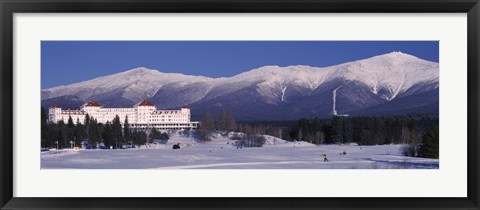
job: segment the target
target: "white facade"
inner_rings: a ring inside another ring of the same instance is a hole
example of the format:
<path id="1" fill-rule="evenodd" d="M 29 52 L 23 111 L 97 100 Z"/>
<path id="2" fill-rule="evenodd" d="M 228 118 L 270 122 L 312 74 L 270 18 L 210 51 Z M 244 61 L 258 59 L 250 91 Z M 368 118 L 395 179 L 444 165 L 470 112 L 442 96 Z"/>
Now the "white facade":
<path id="1" fill-rule="evenodd" d="M 191 116 L 189 107 L 185 106 L 178 110 L 157 110 L 153 104 L 145 100 L 131 108 L 105 108 L 96 102 L 90 101 L 81 106 L 79 110 L 62 110 L 62 108 L 56 105 L 49 108 L 49 121 L 52 122 L 57 123 L 62 120 L 67 123 L 70 116 L 75 124 L 78 122 L 82 124 L 85 122 L 85 118 L 87 114 L 92 118 L 96 119 L 98 123 L 103 123 L 112 122 L 114 118 L 118 115 L 122 124 L 125 122 L 125 118 L 128 117 L 128 123 L 132 129 L 148 129 L 152 128 L 161 129 L 193 129 L 198 127 L 198 122 L 191 122 L 190 120 Z"/>

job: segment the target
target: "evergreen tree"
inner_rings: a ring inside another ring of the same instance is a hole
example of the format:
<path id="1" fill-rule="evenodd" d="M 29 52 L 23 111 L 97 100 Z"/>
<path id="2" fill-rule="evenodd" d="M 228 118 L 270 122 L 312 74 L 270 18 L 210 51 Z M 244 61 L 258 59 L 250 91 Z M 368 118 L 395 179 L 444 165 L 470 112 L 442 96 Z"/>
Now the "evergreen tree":
<path id="1" fill-rule="evenodd" d="M 84 120 L 84 123 L 86 135 L 87 139 L 89 136 L 89 131 L 91 122 L 91 118 L 88 113 L 87 113 Z"/>
<path id="2" fill-rule="evenodd" d="M 84 139 L 85 139 L 87 135 L 85 130 L 85 126 L 84 125 L 80 123 L 79 119 L 77 117 L 77 122 L 75 127 L 74 142 L 75 146 L 80 145 Z"/>
<path id="3" fill-rule="evenodd" d="M 151 143 L 155 140 L 160 140 L 161 134 L 156 128 L 152 128 L 150 133 L 148 137 L 149 141 L 149 143 Z"/>
<path id="4" fill-rule="evenodd" d="M 145 144 L 147 140 L 147 136 L 145 132 L 141 131 L 134 131 L 133 133 L 132 131 L 132 136 L 131 136 L 133 144 L 138 145 L 143 145 Z"/>
<path id="5" fill-rule="evenodd" d="M 344 142 L 344 125 L 343 121 L 344 119 L 343 117 L 335 116 L 334 117 L 332 121 L 332 142 Z"/>
<path id="6" fill-rule="evenodd" d="M 439 127 L 437 126 L 433 126 L 430 130 L 423 135 L 422 139 L 422 143 L 420 147 L 420 153 L 422 157 L 429 158 L 433 158 L 438 159 L 439 157 Z"/>
<path id="7" fill-rule="evenodd" d="M 52 147 L 52 146 L 54 143 L 54 136 L 52 139 L 52 132 L 53 134 L 52 127 L 53 126 L 47 125 L 46 125 L 41 128 L 41 147 L 43 148 L 47 148 Z"/>
<path id="8" fill-rule="evenodd" d="M 64 148 L 69 148 L 72 146 L 73 146 L 71 142 L 75 141 L 74 140 L 75 128 L 75 123 L 74 125 L 73 120 L 70 115 L 67 122 L 67 125 L 63 132 L 64 136 Z"/>
<path id="9" fill-rule="evenodd" d="M 63 131 L 62 129 L 58 129 L 57 131 L 57 135 L 55 143 L 56 148 L 60 149 L 64 148 L 64 136 Z"/>
<path id="10" fill-rule="evenodd" d="M 116 115 L 112 122 L 112 126 L 113 134 L 115 141 L 115 146 L 117 149 L 121 147 L 122 144 L 124 144 L 124 141 L 122 133 L 122 129 L 119 116 L 117 115 Z"/>
<path id="11" fill-rule="evenodd" d="M 126 143 L 131 142 L 131 134 L 128 120 L 128 116 L 125 116 L 125 118 L 123 130 L 123 135 Z"/>
<path id="12" fill-rule="evenodd" d="M 112 126 L 110 122 L 107 122 L 104 126 L 103 138 L 104 142 L 103 142 L 107 148 L 109 148 L 113 146 L 115 146 L 115 141 Z"/>
<path id="13" fill-rule="evenodd" d="M 47 115 L 44 108 L 42 106 L 41 109 L 41 147 L 44 148 L 49 147 L 51 143 L 49 139 L 49 134 L 50 130 L 48 125 L 47 127 Z"/>
<path id="14" fill-rule="evenodd" d="M 47 114 L 43 106 L 41 108 L 41 125 L 47 125 L 48 120 L 47 122 L 48 117 L 47 119 Z"/>
<path id="15" fill-rule="evenodd" d="M 64 123 L 63 119 L 57 122 L 59 123 L 57 125 L 58 129 L 58 133 L 57 140 L 58 142 L 56 143 L 59 149 L 62 149 L 67 147 L 68 129 L 67 125 Z"/>
<path id="16" fill-rule="evenodd" d="M 351 118 L 344 118 L 343 121 L 343 134 L 342 143 L 346 143 L 354 141 L 353 140 L 353 128 L 354 126 L 352 121 Z"/>
<path id="17" fill-rule="evenodd" d="M 409 131 L 408 141 L 410 141 L 407 143 L 414 144 L 418 144 L 421 142 L 422 134 L 418 127 L 417 123 L 415 119 L 409 119 L 407 123 L 407 127 Z"/>
<path id="18" fill-rule="evenodd" d="M 72 117 L 69 115 L 68 121 L 66 122 L 68 122 L 67 125 L 69 128 L 72 128 L 76 125 L 74 125 Z"/>
<path id="19" fill-rule="evenodd" d="M 100 142 L 100 137 L 99 126 L 96 119 L 91 119 L 90 122 L 90 126 L 88 135 L 89 143 L 91 146 L 91 148 L 95 148 L 97 143 Z"/>

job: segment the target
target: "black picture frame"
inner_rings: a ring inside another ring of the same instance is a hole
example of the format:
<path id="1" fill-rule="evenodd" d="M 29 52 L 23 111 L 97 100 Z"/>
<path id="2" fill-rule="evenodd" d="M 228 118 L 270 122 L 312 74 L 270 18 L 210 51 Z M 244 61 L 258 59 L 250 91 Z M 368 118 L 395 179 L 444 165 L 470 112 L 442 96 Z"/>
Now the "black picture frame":
<path id="1" fill-rule="evenodd" d="M 233 0 L 229 1 L 211 0 L 93 0 L 86 1 L 73 0 L 0 0 L 1 16 L 1 53 L 0 60 L 1 68 L 0 115 L 1 121 L 0 132 L 1 136 L 0 153 L 1 160 L 0 171 L 0 209 L 65 209 L 69 208 L 84 209 L 479 209 L 479 135 L 479 72 L 479 20 L 480 6 L 478 0 L 382 0 L 335 0 Z M 14 13 L 121 13 L 200 13 L 204 12 L 223 13 L 257 13 L 261 12 L 272 13 L 286 12 L 291 13 L 431 13 L 468 13 L 468 105 L 468 178 L 467 197 L 463 198 L 345 198 L 274 198 L 270 197 L 260 198 L 37 198 L 13 197 L 13 140 L 13 112 L 15 108 L 13 101 L 13 19 Z"/>

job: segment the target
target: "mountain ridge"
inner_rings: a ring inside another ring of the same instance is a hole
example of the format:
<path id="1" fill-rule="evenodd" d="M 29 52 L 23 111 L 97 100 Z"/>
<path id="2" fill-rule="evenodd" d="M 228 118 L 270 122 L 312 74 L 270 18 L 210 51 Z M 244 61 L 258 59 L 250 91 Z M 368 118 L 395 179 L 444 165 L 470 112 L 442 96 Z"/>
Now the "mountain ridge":
<path id="1" fill-rule="evenodd" d="M 148 99 L 161 108 L 173 108 L 188 104 L 202 112 L 217 112 L 219 107 L 243 111 L 254 112 L 255 108 L 248 111 L 232 102 L 238 102 L 240 95 L 249 102 L 242 105 L 256 104 L 256 106 L 279 111 L 297 113 L 300 106 L 307 107 L 301 100 L 311 100 L 314 105 L 307 109 L 315 116 L 327 116 L 332 114 L 333 110 L 328 111 L 328 106 L 333 106 L 332 90 L 339 88 L 337 95 L 339 102 L 343 101 L 339 106 L 352 113 L 361 113 L 361 109 L 387 102 L 393 101 L 397 98 L 438 90 L 439 72 L 439 63 L 424 60 L 408 54 L 397 52 L 393 52 L 360 60 L 324 67 L 314 67 L 305 65 L 275 66 L 264 66 L 240 73 L 231 77 L 212 78 L 203 76 L 196 76 L 177 73 L 166 73 L 144 67 L 140 67 L 122 72 L 68 85 L 54 87 L 42 90 L 42 105 L 48 105 L 50 100 L 59 102 L 58 97 L 74 96 L 83 101 L 96 100 L 108 106 L 130 106 L 144 99 Z M 316 110 L 312 108 L 317 106 L 323 108 Z M 242 116 L 241 112 L 237 111 L 237 115 Z M 269 116 L 276 116 L 272 112 Z M 248 116 L 256 116 L 249 113 Z M 359 95 L 365 98 L 364 101 Z"/>

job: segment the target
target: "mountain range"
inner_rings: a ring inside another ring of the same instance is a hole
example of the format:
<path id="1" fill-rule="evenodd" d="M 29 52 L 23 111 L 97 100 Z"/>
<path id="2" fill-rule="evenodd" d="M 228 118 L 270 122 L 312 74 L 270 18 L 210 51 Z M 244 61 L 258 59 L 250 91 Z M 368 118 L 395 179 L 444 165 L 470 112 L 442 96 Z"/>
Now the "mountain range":
<path id="1" fill-rule="evenodd" d="M 282 67 L 276 66 L 265 66 L 244 72 L 231 77 L 213 78 L 172 73 L 166 73 L 142 67 L 111 75 L 100 77 L 86 81 L 41 90 L 42 106 L 47 107 L 57 104 L 65 108 L 77 108 L 86 101 L 94 100 L 106 107 L 130 107 L 142 100 L 146 99 L 155 104 L 158 109 L 177 109 L 186 104 L 190 105 L 193 120 L 208 112 L 214 114 L 223 109 L 231 110 L 237 120 L 292 120 L 302 118 L 325 118 L 334 115 L 391 115 L 428 114 L 439 115 L 439 64 L 400 52 L 393 52 L 365 59 L 327 67 L 315 67 L 299 65 Z"/>

